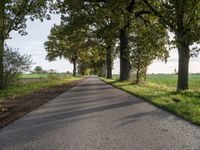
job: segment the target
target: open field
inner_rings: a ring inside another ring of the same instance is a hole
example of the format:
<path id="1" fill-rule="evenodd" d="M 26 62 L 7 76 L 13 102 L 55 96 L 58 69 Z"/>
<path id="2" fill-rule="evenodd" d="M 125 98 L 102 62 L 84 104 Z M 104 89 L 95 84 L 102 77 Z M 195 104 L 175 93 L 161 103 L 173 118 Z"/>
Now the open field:
<path id="1" fill-rule="evenodd" d="M 178 93 L 175 92 L 176 88 L 176 82 L 177 78 L 176 75 L 149 75 L 148 78 L 149 82 L 147 84 L 143 85 L 136 85 L 129 81 L 125 82 L 120 82 L 114 79 L 113 80 L 103 79 L 104 81 L 132 94 L 142 98 L 148 101 L 177 115 L 183 118 L 199 125 L 200 125 L 200 75 L 190 75 L 190 89 L 184 92 Z"/>
<path id="2" fill-rule="evenodd" d="M 176 87 L 177 79 L 177 75 L 169 74 L 155 74 L 153 75 L 148 75 L 147 78 L 148 81 L 153 83 L 165 85 L 173 87 Z M 189 77 L 189 88 L 192 89 L 200 89 L 200 74 L 190 74 Z"/>
<path id="3" fill-rule="evenodd" d="M 31 74 L 22 74 L 20 77 L 20 78 L 25 79 L 34 79 L 43 78 L 47 78 L 52 75 L 47 73 L 45 74 L 41 74 L 33 73 Z M 60 77 L 63 77 L 70 76 L 72 75 L 67 75 L 64 73 L 57 73 L 56 75 Z"/>
<path id="4" fill-rule="evenodd" d="M 48 74 L 22 74 L 20 77 L 20 78 L 25 79 L 30 79 L 35 78 L 33 79 L 38 78 L 48 78 Z"/>
<path id="5" fill-rule="evenodd" d="M 173 74 L 148 74 L 147 77 L 147 81 L 150 82 L 157 84 L 173 87 L 175 88 L 177 83 L 177 75 Z M 200 74 L 190 74 L 189 77 L 189 88 L 195 90 L 193 89 L 200 90 Z M 119 75 L 113 75 L 113 79 L 117 80 L 119 79 Z"/>
<path id="6" fill-rule="evenodd" d="M 32 74 L 23 74 L 20 76 L 18 81 L 16 82 L 19 83 L 25 84 L 30 83 L 43 81 L 42 82 L 45 80 L 60 78 L 71 78 L 72 76 L 73 75 L 68 75 L 64 73 L 48 74 L 49 73 L 45 74 L 39 74 L 36 73 Z"/>

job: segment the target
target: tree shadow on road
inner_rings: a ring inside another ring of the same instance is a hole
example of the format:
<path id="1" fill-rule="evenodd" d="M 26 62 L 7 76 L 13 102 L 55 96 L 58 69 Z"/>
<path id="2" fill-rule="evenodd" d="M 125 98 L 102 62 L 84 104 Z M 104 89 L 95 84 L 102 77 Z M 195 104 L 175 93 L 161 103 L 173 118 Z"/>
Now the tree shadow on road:
<path id="1" fill-rule="evenodd" d="M 23 118 L 17 121 L 6 128 L 0 131 L 0 146 L 1 144 L 5 147 L 9 147 L 10 144 L 17 145 L 15 144 L 24 143 L 28 143 L 32 141 L 44 138 L 51 133 L 53 133 L 63 128 L 66 128 L 69 124 L 77 122 L 81 120 L 86 120 L 92 117 L 99 115 L 97 112 L 110 111 L 108 110 L 118 109 L 122 108 L 141 103 L 144 103 L 144 101 L 134 100 L 136 101 L 128 99 L 131 97 L 127 96 L 126 95 L 127 100 L 124 100 L 124 95 L 120 96 L 118 96 L 115 102 L 109 102 L 116 98 L 115 95 L 106 98 L 105 96 L 98 98 L 100 99 L 95 99 L 92 101 L 98 101 L 102 100 L 99 98 L 105 98 L 104 101 L 108 101 L 103 103 L 102 102 L 101 106 L 96 105 L 91 108 L 91 107 L 84 106 L 80 105 L 76 105 L 77 107 L 72 108 L 68 106 L 68 103 L 62 104 L 63 108 L 65 108 L 65 104 L 66 105 L 66 109 L 60 109 L 54 111 L 48 112 L 50 111 L 45 111 L 41 114 L 35 113 L 30 114 Z M 44 107 L 46 108 L 44 109 L 48 109 L 48 105 Z M 88 102 L 90 101 L 86 101 L 86 103 Z M 81 102 L 84 103 L 84 101 Z"/>
<path id="2" fill-rule="evenodd" d="M 137 113 L 135 114 L 129 115 L 118 120 L 116 120 L 114 121 L 119 123 L 118 127 L 119 126 L 125 126 L 129 124 L 135 124 L 133 123 L 143 122 L 143 121 L 147 123 L 150 122 L 154 122 L 166 120 L 168 118 L 173 116 L 173 114 L 171 114 L 162 110 L 158 109 L 160 108 L 155 108 L 154 110 L 150 111 Z M 174 121 L 179 120 L 181 119 L 174 116 L 175 117 L 171 118 Z"/>

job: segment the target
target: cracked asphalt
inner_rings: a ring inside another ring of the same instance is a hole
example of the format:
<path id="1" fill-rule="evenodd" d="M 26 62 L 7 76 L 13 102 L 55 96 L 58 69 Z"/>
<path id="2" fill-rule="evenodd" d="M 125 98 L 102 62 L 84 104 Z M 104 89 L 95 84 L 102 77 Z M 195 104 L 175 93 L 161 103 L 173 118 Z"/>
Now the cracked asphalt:
<path id="1" fill-rule="evenodd" d="M 0 150 L 200 150 L 200 127 L 191 124 L 140 99 L 107 84 L 95 77 L 90 77 L 82 82 L 77 86 L 64 93 L 21 118 L 0 130 Z"/>

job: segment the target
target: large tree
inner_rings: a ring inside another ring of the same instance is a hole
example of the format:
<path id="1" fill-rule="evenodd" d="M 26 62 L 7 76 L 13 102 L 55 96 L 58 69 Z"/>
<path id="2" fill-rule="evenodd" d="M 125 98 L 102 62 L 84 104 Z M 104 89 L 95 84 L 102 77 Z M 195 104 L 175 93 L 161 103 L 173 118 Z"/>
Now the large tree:
<path id="1" fill-rule="evenodd" d="M 80 59 L 81 53 L 84 51 L 85 47 L 84 43 L 86 31 L 83 29 L 82 29 L 71 31 L 70 26 L 67 26 L 63 24 L 59 25 L 56 25 L 52 28 L 49 36 L 48 37 L 48 41 L 44 43 L 46 49 L 48 53 L 47 55 L 47 59 L 51 61 L 55 60 L 58 57 L 63 57 L 73 63 L 73 76 L 76 76 L 77 71 L 77 67 L 78 59 Z"/>
<path id="2" fill-rule="evenodd" d="M 5 44 L 5 40 L 9 38 L 9 36 L 10 32 L 14 30 L 19 32 L 19 34 L 24 35 L 26 34 L 25 30 L 26 26 L 26 22 L 28 18 L 28 17 L 33 20 L 36 18 L 41 19 L 45 17 L 49 18 L 49 15 L 46 14 L 47 10 L 47 3 L 52 0 L 17 0 L 13 1 L 9 0 L 1 0 L 0 3 L 0 88 L 1 90 L 4 86 L 4 75 L 3 60 Z"/>
<path id="3" fill-rule="evenodd" d="M 130 33 L 129 34 L 129 30 L 131 22 L 131 18 L 136 2 L 135 0 L 132 0 L 122 4 L 124 4 L 124 5 L 120 7 L 121 11 L 123 15 L 122 16 L 123 19 L 121 28 L 120 29 L 119 37 L 120 43 L 120 81 L 124 81 L 129 79 L 130 77 L 131 66 L 130 63 L 130 54 L 129 39 L 128 37 Z"/>
<path id="4" fill-rule="evenodd" d="M 198 0 L 169 0 L 165 1 L 153 0 L 143 0 L 144 3 L 149 10 L 150 13 L 153 14 L 159 18 L 161 24 L 163 25 L 175 34 L 174 42 L 178 50 L 179 57 L 178 64 L 178 74 L 177 91 L 185 90 L 188 89 L 188 79 L 189 61 L 190 57 L 195 53 L 195 55 L 198 51 L 198 49 L 195 49 L 191 50 L 190 47 L 194 44 L 199 42 L 200 40 L 200 1 Z"/>

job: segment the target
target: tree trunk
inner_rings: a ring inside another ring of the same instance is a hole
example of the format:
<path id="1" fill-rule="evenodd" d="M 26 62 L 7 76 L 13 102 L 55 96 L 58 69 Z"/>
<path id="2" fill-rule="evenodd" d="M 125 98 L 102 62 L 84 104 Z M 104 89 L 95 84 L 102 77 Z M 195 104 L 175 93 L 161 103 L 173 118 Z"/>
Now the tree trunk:
<path id="1" fill-rule="evenodd" d="M 4 29 L 5 25 L 4 14 L 5 16 L 4 11 L 5 5 L 5 1 L 0 1 L 0 89 L 3 89 L 4 85 L 4 67 L 3 63 L 4 49 L 5 36 L 4 35 L 5 30 Z"/>
<path id="2" fill-rule="evenodd" d="M 4 85 L 4 67 L 3 63 L 4 49 L 4 41 L 2 37 L 0 37 L 0 89 L 3 89 Z"/>
<path id="3" fill-rule="evenodd" d="M 111 46 L 108 46 L 106 50 L 106 62 L 107 74 L 106 75 L 107 79 L 112 79 L 112 55 Z"/>
<path id="4" fill-rule="evenodd" d="M 120 81 L 122 81 L 129 80 L 130 76 L 130 69 L 131 71 L 130 62 L 130 57 L 128 45 L 128 30 L 130 26 L 130 17 L 135 5 L 136 0 L 131 0 L 126 9 L 126 11 L 128 14 L 125 23 L 124 27 L 120 30 Z"/>
<path id="5" fill-rule="evenodd" d="M 73 61 L 73 76 L 76 77 L 77 71 L 77 52 L 75 50 Z"/>
<path id="6" fill-rule="evenodd" d="M 144 82 L 146 82 L 147 78 L 147 65 L 144 70 Z"/>
<path id="7" fill-rule="evenodd" d="M 74 59 L 73 64 L 73 76 L 76 77 L 76 59 Z"/>
<path id="8" fill-rule="evenodd" d="M 190 52 L 189 45 L 190 41 L 190 37 L 188 35 L 189 30 L 186 31 L 184 24 L 184 19 L 185 1 L 183 0 L 179 0 L 178 2 L 177 0 L 176 10 L 175 8 L 176 14 L 176 18 L 177 30 L 175 31 L 177 44 L 178 52 L 179 56 L 178 71 L 178 77 L 177 88 L 177 92 L 179 92 L 183 90 L 187 90 L 188 88 L 188 72 L 189 66 Z"/>
<path id="9" fill-rule="evenodd" d="M 106 77 L 106 61 L 102 61 L 101 64 L 101 73 L 102 71 L 101 75 L 102 73 L 102 77 Z"/>
<path id="10" fill-rule="evenodd" d="M 139 68 L 137 68 L 136 77 L 136 83 L 137 85 L 140 81 L 140 77 L 139 72 L 140 74 Z"/>
<path id="11" fill-rule="evenodd" d="M 188 77 L 189 63 L 190 55 L 189 44 L 185 44 L 185 42 L 182 42 L 178 43 L 178 51 L 179 55 L 178 72 L 178 77 L 177 88 L 177 92 L 179 92 L 183 90 L 187 90 L 188 88 Z"/>
<path id="12" fill-rule="evenodd" d="M 130 61 L 129 57 L 130 57 L 128 46 L 128 38 L 127 27 L 124 27 L 126 28 L 120 30 L 120 81 L 124 81 L 129 79 L 130 75 Z"/>
<path id="13" fill-rule="evenodd" d="M 135 69 L 137 69 L 136 74 L 136 84 L 139 84 L 141 79 L 141 70 L 142 72 L 141 68 L 142 70 L 141 66 L 141 62 L 140 59 L 141 61 L 140 55 L 141 57 L 141 52 L 139 49 L 138 53 L 139 53 L 137 64 L 137 68 Z"/>

